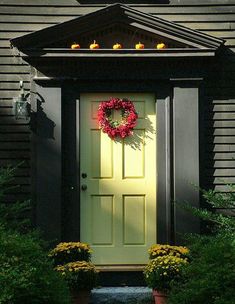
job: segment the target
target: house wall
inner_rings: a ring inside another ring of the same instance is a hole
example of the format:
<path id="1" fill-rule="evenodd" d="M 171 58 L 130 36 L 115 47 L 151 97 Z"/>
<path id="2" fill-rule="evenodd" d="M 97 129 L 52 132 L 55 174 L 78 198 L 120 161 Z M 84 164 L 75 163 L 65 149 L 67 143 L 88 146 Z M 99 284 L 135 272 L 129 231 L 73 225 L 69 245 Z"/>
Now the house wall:
<path id="1" fill-rule="evenodd" d="M 156 4 L 157 0 L 153 1 L 141 0 L 143 1 L 118 1 L 125 3 L 131 3 L 131 7 L 157 16 L 226 40 L 229 51 L 214 64 L 208 76 L 204 90 L 204 97 L 200 106 L 201 114 L 201 131 L 203 143 L 201 154 L 201 182 L 203 187 L 211 187 L 225 192 L 224 182 L 230 183 L 235 181 L 235 74 L 235 58 L 234 54 L 235 48 L 235 1 L 223 0 L 167 1 L 163 0 Z M 32 189 L 31 142 L 31 127 L 25 122 L 15 120 L 11 112 L 11 99 L 18 95 L 18 81 L 24 79 L 26 89 L 30 90 L 30 68 L 18 55 L 14 54 L 10 46 L 9 39 L 29 33 L 52 25 L 57 24 L 96 10 L 103 7 L 102 1 L 50 0 L 0 0 L 0 166 L 24 161 L 16 173 L 15 184 L 20 184 L 20 188 L 16 189 L 8 195 L 7 200 L 11 202 L 16 199 L 21 199 L 29 197 Z M 105 0 L 106 4 L 115 2 Z"/>

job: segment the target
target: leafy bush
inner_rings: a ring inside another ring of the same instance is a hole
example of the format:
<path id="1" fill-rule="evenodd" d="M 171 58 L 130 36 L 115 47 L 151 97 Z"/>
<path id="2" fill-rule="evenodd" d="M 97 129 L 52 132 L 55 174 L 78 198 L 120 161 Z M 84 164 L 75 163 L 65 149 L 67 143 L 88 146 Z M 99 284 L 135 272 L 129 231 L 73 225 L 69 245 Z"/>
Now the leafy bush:
<path id="1" fill-rule="evenodd" d="M 69 303 L 70 296 L 66 281 L 56 272 L 54 271 L 52 263 L 47 256 L 48 254 L 44 247 L 40 238 L 35 231 L 29 231 L 30 225 L 29 219 L 25 216 L 25 212 L 29 210 L 29 202 L 19 202 L 11 204 L 4 204 L 4 196 L 7 191 L 12 188 L 9 184 L 13 179 L 16 168 L 0 168 L 0 259 L 0 304 L 65 304 Z"/>
<path id="2" fill-rule="evenodd" d="M 180 204 L 184 209 L 188 210 L 197 216 L 211 224 L 211 231 L 210 235 L 195 235 L 188 238 L 191 260 L 190 264 L 183 270 L 183 278 L 179 283 L 174 282 L 169 297 L 169 304 L 198 304 L 206 303 L 213 304 L 234 304 L 235 269 L 235 224 L 234 211 L 235 193 L 232 192 L 224 194 L 210 190 L 208 191 L 203 191 L 203 195 L 207 202 L 212 208 L 212 210 L 200 209 L 194 208 L 187 204 Z M 231 190 L 235 190 L 233 185 Z"/>
<path id="3" fill-rule="evenodd" d="M 1 203 L 3 199 L 6 191 L 11 188 L 13 188 L 8 184 L 14 180 L 14 173 L 16 169 L 16 167 L 14 168 L 9 166 L 5 168 L 0 167 L 0 201 Z"/>
<path id="4" fill-rule="evenodd" d="M 224 193 L 219 193 L 214 190 L 202 190 L 202 195 L 206 203 L 209 208 L 196 208 L 185 202 L 177 203 L 176 206 L 182 208 L 191 213 L 195 216 L 210 224 L 208 226 L 212 233 L 228 232 L 235 233 L 235 185 L 228 185 L 228 191 L 230 192 Z M 210 208 L 212 210 L 207 210 Z"/>
<path id="5" fill-rule="evenodd" d="M 22 202 L 18 202 L 11 204 L 4 203 L 0 203 L 0 224 L 9 228 L 23 232 L 25 232 L 29 231 L 31 227 L 31 223 L 29 217 L 25 215 L 31 210 L 30 201 L 28 201 L 30 200 Z"/>
<path id="6" fill-rule="evenodd" d="M 7 230 L 1 226 L 0 231 L 0 304 L 32 304 L 36 303 L 45 304 L 63 304 L 68 303 L 69 295 L 66 283 L 54 270 L 51 261 L 47 258 L 46 254 L 41 245 L 38 236 L 32 233 L 23 235 L 17 232 Z"/>
<path id="7" fill-rule="evenodd" d="M 23 202 L 5 203 L 4 200 L 6 193 L 11 190 L 17 188 L 17 186 L 11 184 L 14 179 L 15 172 L 20 164 L 14 168 L 9 166 L 5 168 L 0 168 L 0 224 L 1 224 L 10 228 L 22 231 L 26 231 L 30 229 L 31 225 L 30 220 L 28 215 L 31 208 L 30 200 L 25 201 Z"/>
<path id="8" fill-rule="evenodd" d="M 191 244 L 189 245 L 192 257 L 190 264 L 184 269 L 183 276 L 184 280 L 179 283 L 173 285 L 168 303 L 174 304 L 178 303 L 185 304 L 187 303 L 194 304 L 208 303 L 213 304 L 230 304 L 234 303 L 235 270 L 235 247 L 234 236 L 223 233 L 212 237 L 205 236 L 191 237 Z"/>

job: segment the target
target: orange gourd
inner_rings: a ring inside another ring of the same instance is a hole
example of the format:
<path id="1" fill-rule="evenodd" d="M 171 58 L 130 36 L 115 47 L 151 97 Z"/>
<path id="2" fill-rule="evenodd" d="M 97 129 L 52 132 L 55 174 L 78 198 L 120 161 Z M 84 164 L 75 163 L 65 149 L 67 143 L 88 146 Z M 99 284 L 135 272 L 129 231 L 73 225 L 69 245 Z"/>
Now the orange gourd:
<path id="1" fill-rule="evenodd" d="M 80 49 L 80 45 L 78 43 L 74 42 L 71 46 L 71 49 Z"/>
<path id="2" fill-rule="evenodd" d="M 165 49 L 166 47 L 166 46 L 162 41 L 160 44 L 159 42 L 156 46 L 157 49 Z"/>
<path id="3" fill-rule="evenodd" d="M 139 43 L 135 45 L 135 49 L 139 49 L 137 50 L 141 49 L 144 49 L 144 44 L 140 42 Z"/>
<path id="4" fill-rule="evenodd" d="M 93 40 L 95 41 L 91 44 L 90 45 L 90 49 L 99 49 L 99 44 L 95 42 L 97 41 Z"/>
<path id="5" fill-rule="evenodd" d="M 114 50 L 118 49 L 122 49 L 122 45 L 119 43 L 117 43 L 113 45 L 113 49 L 116 49 Z"/>

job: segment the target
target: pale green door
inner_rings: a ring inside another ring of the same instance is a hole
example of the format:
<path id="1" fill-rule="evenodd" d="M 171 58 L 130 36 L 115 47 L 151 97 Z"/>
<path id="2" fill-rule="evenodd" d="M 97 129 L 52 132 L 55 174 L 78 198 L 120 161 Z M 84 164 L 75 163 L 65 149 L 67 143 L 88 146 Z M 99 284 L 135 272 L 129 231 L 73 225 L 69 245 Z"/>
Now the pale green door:
<path id="1" fill-rule="evenodd" d="M 81 241 L 89 243 L 93 249 L 93 261 L 98 265 L 139 264 L 146 264 L 148 257 L 147 250 L 156 240 L 156 124 L 155 95 L 146 93 L 136 94 L 104 93 L 81 94 L 80 103 L 80 168 L 81 188 L 87 187 L 86 191 L 81 189 Z M 128 98 L 133 101 L 139 117 L 133 135 L 122 140 L 114 141 L 99 129 L 97 121 L 97 111 L 99 103 L 111 97 Z"/>

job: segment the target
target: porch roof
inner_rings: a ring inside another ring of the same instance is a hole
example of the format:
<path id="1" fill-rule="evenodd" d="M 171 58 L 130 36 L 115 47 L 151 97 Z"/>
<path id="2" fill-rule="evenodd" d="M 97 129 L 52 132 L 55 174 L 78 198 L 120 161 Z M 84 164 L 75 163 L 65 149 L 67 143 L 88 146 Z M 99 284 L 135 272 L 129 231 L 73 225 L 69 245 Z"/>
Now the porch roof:
<path id="1" fill-rule="evenodd" d="M 60 24 L 49 27 L 11 40 L 12 46 L 16 48 L 27 61 L 27 57 L 123 57 L 167 57 L 190 56 L 214 56 L 224 43 L 224 40 L 199 32 L 160 18 L 139 11 L 122 4 L 117 3 L 96 11 Z M 159 50 L 149 47 L 143 50 L 137 50 L 129 48 L 119 50 L 115 50 L 105 47 L 97 50 L 93 50 L 83 47 L 77 50 L 71 50 L 69 41 L 73 41 L 74 37 L 82 37 L 84 40 L 88 36 L 99 34 L 101 39 L 107 40 L 106 33 L 112 28 L 124 27 L 123 33 L 118 35 L 126 35 L 124 39 L 128 40 L 128 34 L 131 38 L 137 32 L 151 42 L 157 39 L 162 39 L 171 46 L 167 48 Z"/>

